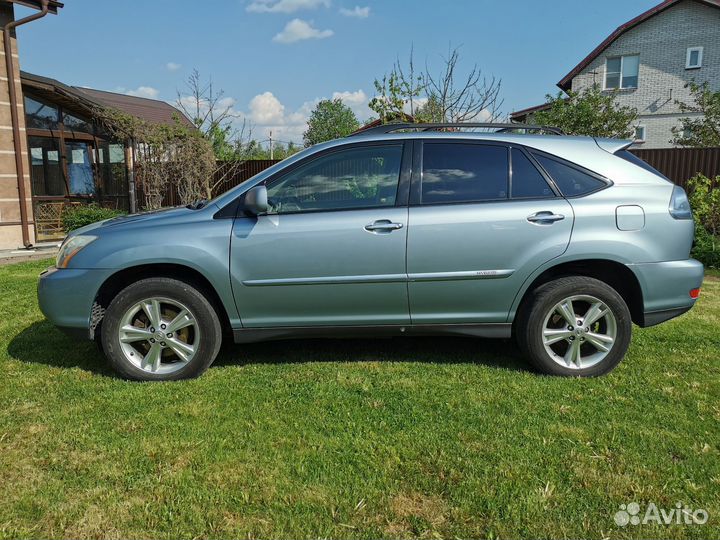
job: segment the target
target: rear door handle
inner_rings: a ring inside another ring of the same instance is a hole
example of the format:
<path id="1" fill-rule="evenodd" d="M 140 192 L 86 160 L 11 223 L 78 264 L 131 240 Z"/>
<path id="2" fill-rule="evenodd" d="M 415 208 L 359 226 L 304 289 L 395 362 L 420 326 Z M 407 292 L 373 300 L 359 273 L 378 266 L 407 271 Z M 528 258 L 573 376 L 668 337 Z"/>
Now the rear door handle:
<path id="1" fill-rule="evenodd" d="M 365 226 L 364 229 L 370 232 L 389 232 L 393 230 L 397 230 L 403 227 L 403 223 L 396 223 L 389 220 L 377 220 L 372 223 Z"/>
<path id="2" fill-rule="evenodd" d="M 549 211 L 540 211 L 542 212 L 537 212 L 527 217 L 527 221 L 532 223 L 545 224 L 551 224 L 557 221 L 565 219 L 565 216 L 561 214 L 555 214 Z"/>

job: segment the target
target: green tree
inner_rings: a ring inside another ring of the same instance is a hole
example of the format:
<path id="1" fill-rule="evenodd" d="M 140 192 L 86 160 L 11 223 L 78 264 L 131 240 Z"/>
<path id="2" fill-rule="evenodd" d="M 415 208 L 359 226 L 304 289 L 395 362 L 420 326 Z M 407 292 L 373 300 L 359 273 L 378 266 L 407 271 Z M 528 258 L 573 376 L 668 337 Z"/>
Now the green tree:
<path id="1" fill-rule="evenodd" d="M 205 136 L 212 146 L 214 154 L 217 160 L 231 160 L 235 158 L 235 153 L 236 147 L 230 140 L 230 133 L 232 128 L 229 124 L 222 126 L 218 124 L 212 124 L 209 128 Z"/>
<path id="2" fill-rule="evenodd" d="M 417 122 L 443 122 L 445 121 L 441 104 L 436 96 L 430 95 L 427 99 L 416 111 L 414 117 Z"/>
<path id="3" fill-rule="evenodd" d="M 671 142 L 682 146 L 695 147 L 713 147 L 720 146 L 720 91 L 716 92 L 711 91 L 707 82 L 700 85 L 693 82 L 687 85 L 694 100 L 694 104 L 686 104 L 680 101 L 676 101 L 682 113 L 698 113 L 703 116 L 687 117 L 681 119 L 681 127 L 673 129 L 674 137 Z"/>
<path id="4" fill-rule="evenodd" d="M 312 112 L 308 121 L 308 129 L 304 132 L 303 137 L 304 143 L 306 147 L 326 141 L 344 137 L 356 130 L 360 127 L 357 117 L 350 108 L 343 103 L 341 99 L 337 98 L 332 100 L 321 100 Z"/>
<path id="5" fill-rule="evenodd" d="M 545 110 L 536 112 L 533 116 L 533 123 L 557 127 L 571 135 L 583 135 L 597 137 L 624 138 L 632 138 L 634 129 L 633 124 L 638 116 L 636 108 L 618 105 L 616 101 L 616 92 L 610 92 L 602 91 L 596 84 L 579 92 L 569 91 L 565 98 L 560 92 L 556 97 L 547 94 L 546 98 L 549 108 Z"/>

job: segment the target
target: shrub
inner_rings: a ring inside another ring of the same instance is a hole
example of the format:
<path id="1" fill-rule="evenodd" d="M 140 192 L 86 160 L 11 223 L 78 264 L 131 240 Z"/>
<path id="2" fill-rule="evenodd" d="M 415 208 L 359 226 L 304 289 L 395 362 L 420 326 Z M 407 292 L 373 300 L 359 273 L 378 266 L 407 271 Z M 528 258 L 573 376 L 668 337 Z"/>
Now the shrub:
<path id="1" fill-rule="evenodd" d="M 66 232 L 69 232 L 89 224 L 103 220 L 123 215 L 126 213 L 118 210 L 104 208 L 95 203 L 91 204 L 67 208 L 63 213 L 63 227 Z"/>
<path id="2" fill-rule="evenodd" d="M 720 268 L 720 237 L 711 235 L 703 226 L 696 222 L 695 243 L 691 255 L 696 259 L 700 261 L 707 267 Z"/>
<path id="3" fill-rule="evenodd" d="M 712 179 L 699 174 L 688 181 L 688 193 L 695 223 L 695 245 L 691 255 L 710 267 L 720 268 L 720 176 Z"/>

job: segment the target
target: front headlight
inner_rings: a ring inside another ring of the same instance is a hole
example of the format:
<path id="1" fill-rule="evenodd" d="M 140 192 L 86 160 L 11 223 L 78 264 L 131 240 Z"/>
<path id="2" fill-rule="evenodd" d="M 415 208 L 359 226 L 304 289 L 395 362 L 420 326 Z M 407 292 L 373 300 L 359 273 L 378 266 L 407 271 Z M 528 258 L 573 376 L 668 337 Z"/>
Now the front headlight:
<path id="1" fill-rule="evenodd" d="M 96 236 L 84 235 L 80 235 L 76 236 L 73 236 L 65 240 L 61 246 L 56 259 L 56 268 L 67 268 L 68 265 L 71 259 L 82 249 L 97 238 Z"/>

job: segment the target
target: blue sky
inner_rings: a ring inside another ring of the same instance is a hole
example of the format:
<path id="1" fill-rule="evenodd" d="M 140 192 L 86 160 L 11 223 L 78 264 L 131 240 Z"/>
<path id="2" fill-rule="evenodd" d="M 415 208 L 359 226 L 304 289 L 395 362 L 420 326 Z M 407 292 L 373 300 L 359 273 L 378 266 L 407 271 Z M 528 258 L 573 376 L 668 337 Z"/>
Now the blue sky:
<path id="1" fill-rule="evenodd" d="M 125 0 L 121 1 L 65 0 L 65 7 L 58 16 L 49 16 L 19 29 L 21 66 L 24 70 L 59 79 L 65 83 L 143 95 L 173 102 L 193 67 L 223 90 L 234 110 L 252 121 L 256 138 L 263 139 L 272 128 L 277 139 L 300 142 L 308 112 L 319 98 L 342 96 L 362 120 L 372 114 L 365 104 L 373 96 L 373 80 L 389 70 L 397 56 L 405 59 L 414 45 L 416 62 L 436 65 L 449 46 L 460 45 L 463 65 L 477 63 L 484 73 L 501 78 L 505 113 L 543 102 L 545 94 L 557 92 L 556 82 L 619 25 L 656 4 L 660 0 L 434 0 L 383 0 Z M 17 18 L 30 11 L 17 7 Z"/>

